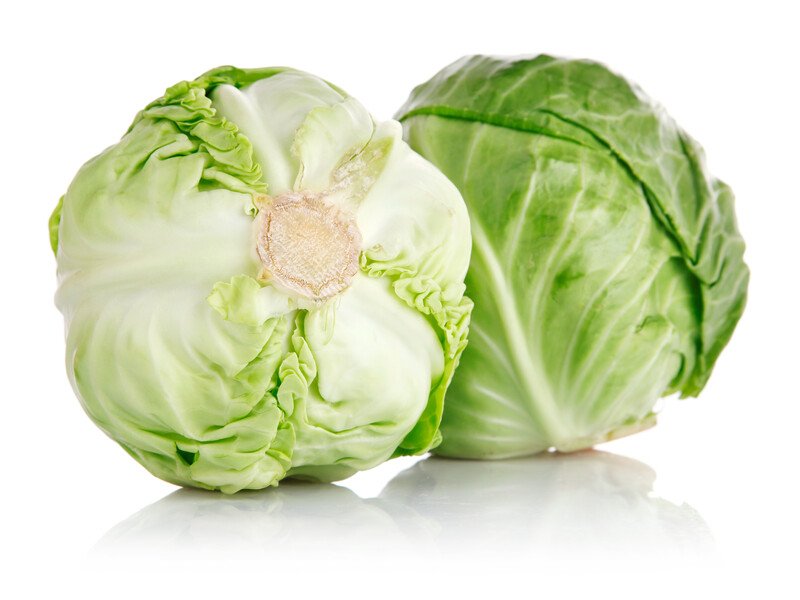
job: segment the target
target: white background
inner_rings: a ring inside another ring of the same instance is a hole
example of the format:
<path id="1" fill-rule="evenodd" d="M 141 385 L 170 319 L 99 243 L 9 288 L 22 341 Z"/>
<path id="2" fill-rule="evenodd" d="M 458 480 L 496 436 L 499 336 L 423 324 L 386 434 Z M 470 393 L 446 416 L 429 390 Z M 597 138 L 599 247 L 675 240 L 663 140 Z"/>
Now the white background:
<path id="1" fill-rule="evenodd" d="M 19 3 L 0 9 L 2 187 L 0 191 L 0 361 L 3 385 L 0 438 L 0 568 L 5 598 L 81 595 L 85 597 L 162 597 L 179 593 L 309 597 L 586 597 L 702 597 L 735 592 L 763 598 L 798 597 L 798 421 L 800 417 L 798 296 L 800 147 L 797 22 L 783 3 L 623 2 L 342 2 L 162 2 Z M 701 399 L 667 400 L 657 428 L 601 447 L 603 453 L 499 463 L 393 461 L 335 486 L 290 485 L 233 499 L 176 490 L 149 475 L 89 422 L 73 396 L 63 370 L 62 320 L 54 307 L 55 265 L 48 243 L 47 217 L 81 163 L 119 139 L 136 112 L 170 85 L 221 64 L 244 66 L 288 65 L 313 72 L 349 90 L 379 118 L 389 118 L 413 87 L 464 53 L 535 54 L 541 52 L 600 60 L 637 82 L 705 146 L 712 172 L 732 185 L 752 276 L 748 309 Z"/>

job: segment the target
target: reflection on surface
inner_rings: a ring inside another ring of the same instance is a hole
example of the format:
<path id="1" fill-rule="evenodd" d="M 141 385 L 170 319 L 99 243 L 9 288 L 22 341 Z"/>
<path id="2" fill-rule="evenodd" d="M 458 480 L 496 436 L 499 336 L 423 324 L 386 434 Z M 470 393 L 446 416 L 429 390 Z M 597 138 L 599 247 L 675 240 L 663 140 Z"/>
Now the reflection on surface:
<path id="1" fill-rule="evenodd" d="M 656 472 L 645 464 L 616 455 L 595 451 L 566 455 L 550 454 L 518 460 L 483 462 L 430 458 L 419 462 L 390 481 L 378 497 L 364 500 L 345 487 L 284 481 L 279 488 L 227 496 L 195 490 L 182 489 L 145 508 L 111 529 L 97 544 L 92 553 L 96 557 L 121 553 L 145 555 L 154 551 L 177 553 L 190 550 L 192 558 L 240 553 L 289 556 L 301 551 L 304 558 L 336 558 L 352 553 L 394 552 L 435 553 L 495 553 L 507 550 L 574 556 L 604 554 L 698 555 L 706 553 L 713 543 L 702 518 L 689 505 L 676 505 L 651 494 Z"/>
<path id="2" fill-rule="evenodd" d="M 329 484 L 315 484 L 287 480 L 278 487 L 259 491 L 245 491 L 232 496 L 192 489 L 181 489 L 144 508 L 110 530 L 95 546 L 92 553 L 95 557 L 117 553 L 143 555 L 156 548 L 161 552 L 177 552 L 191 550 L 191 557 L 229 556 L 233 553 L 255 553 L 272 554 L 301 553 L 305 556 L 354 552 L 368 552 L 388 545 L 401 548 L 415 538 L 423 541 L 427 532 L 414 530 L 415 518 L 402 514 L 404 509 L 398 506 L 396 511 L 383 510 L 378 499 L 364 500 L 347 488 Z M 399 519 L 408 527 L 401 532 L 394 519 Z"/>
<path id="3" fill-rule="evenodd" d="M 676 505 L 652 494 L 656 474 L 649 466 L 628 458 L 603 452 L 588 451 L 572 454 L 546 454 L 529 458 L 496 462 L 456 460 L 433 458 L 418 463 L 392 480 L 379 496 L 395 506 L 402 506 L 417 518 L 423 517 L 437 525 L 436 543 L 441 547 L 474 551 L 487 550 L 501 546 L 522 549 L 526 547 L 551 554 L 595 554 L 599 551 L 612 554 L 643 553 L 682 555 L 707 553 L 713 545 L 711 534 L 699 514 L 687 504 Z"/>

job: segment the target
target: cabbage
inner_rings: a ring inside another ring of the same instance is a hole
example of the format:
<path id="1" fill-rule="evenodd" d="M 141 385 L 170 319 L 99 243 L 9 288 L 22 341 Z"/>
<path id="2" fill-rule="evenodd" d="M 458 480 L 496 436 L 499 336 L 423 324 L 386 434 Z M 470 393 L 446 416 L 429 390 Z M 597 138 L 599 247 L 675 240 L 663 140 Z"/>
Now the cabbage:
<path id="1" fill-rule="evenodd" d="M 471 304 L 463 292 L 471 245 L 467 212 L 455 187 L 437 170 L 406 146 L 397 121 L 375 123 L 363 106 L 340 89 L 306 73 L 284 68 L 245 70 L 225 66 L 176 85 L 140 112 L 122 139 L 82 167 L 51 217 L 50 233 L 58 265 L 57 305 L 65 318 L 67 371 L 76 395 L 97 425 L 154 475 L 177 484 L 234 492 L 273 485 L 287 475 L 331 481 L 371 467 L 392 456 L 423 453 L 438 442 L 444 394 L 465 344 Z"/>
<path id="2" fill-rule="evenodd" d="M 475 303 L 470 342 L 452 386 L 442 424 L 444 440 L 437 453 L 463 457 L 507 457 L 538 452 L 550 448 L 568 452 L 645 428 L 656 422 L 653 408 L 657 398 L 674 393 L 693 397 L 701 391 L 743 311 L 749 274 L 743 260 L 744 243 L 737 229 L 731 188 L 708 174 L 701 147 L 636 87 L 598 63 L 543 57 L 510 60 L 478 56 L 461 59 L 415 89 L 398 114 L 410 145 L 440 168 L 462 192 L 470 213 L 474 247 L 466 290 Z"/>

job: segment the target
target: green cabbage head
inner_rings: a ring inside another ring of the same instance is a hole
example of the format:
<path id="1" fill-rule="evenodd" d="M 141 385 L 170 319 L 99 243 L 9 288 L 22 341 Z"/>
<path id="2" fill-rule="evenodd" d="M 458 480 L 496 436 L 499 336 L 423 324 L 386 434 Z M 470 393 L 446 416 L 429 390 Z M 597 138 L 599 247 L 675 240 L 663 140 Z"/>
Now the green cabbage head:
<path id="1" fill-rule="evenodd" d="M 155 475 L 173 483 L 233 492 L 273 485 L 287 475 L 331 481 L 373 466 L 394 455 L 423 453 L 438 442 L 444 394 L 464 345 L 472 303 L 463 295 L 471 245 L 467 212 L 456 188 L 435 168 L 407 147 L 397 121 L 376 123 L 360 103 L 336 87 L 307 73 L 281 68 L 243 70 L 225 66 L 176 85 L 138 114 L 121 141 L 83 165 L 51 218 L 50 233 L 58 265 L 57 305 L 66 319 L 66 369 L 77 396 L 98 426 Z"/>
<path id="2" fill-rule="evenodd" d="M 692 397 L 701 391 L 743 311 L 749 274 L 743 260 L 744 243 L 737 229 L 731 189 L 708 173 L 701 147 L 638 88 L 598 63 L 543 57 L 510 60 L 479 56 L 463 58 L 415 89 L 398 114 L 410 145 L 440 168 L 462 192 L 470 213 L 474 245 L 466 291 L 475 302 L 470 342 L 450 392 L 442 426 L 444 441 L 437 451 L 445 455 L 469 457 L 506 457 L 554 449 L 570 451 L 644 428 L 654 423 L 653 407 L 658 398 L 675 392 Z"/>

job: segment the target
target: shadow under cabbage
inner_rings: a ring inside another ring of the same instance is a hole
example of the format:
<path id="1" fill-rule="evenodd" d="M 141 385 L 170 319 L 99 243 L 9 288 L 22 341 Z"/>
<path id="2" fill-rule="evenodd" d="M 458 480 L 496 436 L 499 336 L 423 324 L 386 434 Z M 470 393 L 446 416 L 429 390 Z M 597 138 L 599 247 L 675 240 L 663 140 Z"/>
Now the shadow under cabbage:
<path id="1" fill-rule="evenodd" d="M 391 480 L 376 498 L 363 499 L 344 486 L 285 481 L 277 488 L 228 496 L 183 488 L 140 510 L 108 531 L 89 554 L 93 558 L 186 554 L 193 559 L 256 556 L 333 560 L 355 555 L 444 554 L 497 555 L 512 551 L 575 558 L 601 555 L 705 556 L 713 546 L 712 536 L 700 515 L 687 504 L 676 505 L 652 494 L 656 473 L 644 463 L 606 452 L 589 451 L 566 455 L 550 454 L 505 461 L 464 461 L 431 457 L 417 463 Z"/>

